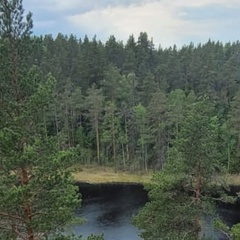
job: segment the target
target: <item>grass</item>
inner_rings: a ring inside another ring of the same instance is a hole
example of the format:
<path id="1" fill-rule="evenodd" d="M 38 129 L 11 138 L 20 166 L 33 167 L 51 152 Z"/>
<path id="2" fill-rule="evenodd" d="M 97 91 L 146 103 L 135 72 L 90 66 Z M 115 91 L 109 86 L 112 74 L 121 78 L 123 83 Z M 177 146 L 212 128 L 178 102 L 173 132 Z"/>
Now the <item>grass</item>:
<path id="1" fill-rule="evenodd" d="M 227 173 L 227 174 L 220 175 L 216 177 L 216 183 L 217 181 L 220 185 L 223 184 L 221 185 L 234 186 L 240 186 L 240 174 L 231 174 Z"/>
<path id="2" fill-rule="evenodd" d="M 76 170 L 74 174 L 74 177 L 76 181 L 91 183 L 141 183 L 141 184 L 149 182 L 151 180 L 152 174 L 151 172 L 147 173 L 132 173 L 125 171 L 120 171 L 114 172 L 114 168 L 110 167 L 93 165 L 84 165 L 82 166 L 76 166 Z M 221 182 L 225 182 L 226 184 L 236 186 L 240 186 L 240 174 L 227 174 L 223 176 L 222 176 L 217 180 L 221 183 Z"/>
<path id="3" fill-rule="evenodd" d="M 228 184 L 231 185 L 236 186 L 240 186 L 240 174 L 228 174 L 226 179 Z"/>
<path id="4" fill-rule="evenodd" d="M 151 173 L 145 174 L 131 173 L 123 171 L 121 171 L 115 172 L 113 168 L 109 167 L 93 166 L 81 166 L 80 169 L 75 172 L 74 175 L 75 180 L 78 181 L 90 183 L 145 183 L 151 180 Z"/>

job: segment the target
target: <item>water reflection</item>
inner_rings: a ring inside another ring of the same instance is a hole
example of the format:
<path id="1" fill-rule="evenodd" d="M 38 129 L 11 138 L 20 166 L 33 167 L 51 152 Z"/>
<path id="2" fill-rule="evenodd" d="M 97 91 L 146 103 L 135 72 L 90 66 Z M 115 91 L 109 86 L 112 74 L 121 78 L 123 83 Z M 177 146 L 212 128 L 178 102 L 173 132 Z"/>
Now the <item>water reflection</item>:
<path id="1" fill-rule="evenodd" d="M 132 215 L 137 213 L 139 209 L 143 207 L 147 200 L 147 194 L 141 185 L 111 185 L 107 184 L 103 185 L 85 185 L 80 186 L 83 199 L 83 203 L 81 208 L 76 213 L 77 216 L 85 217 L 86 223 L 79 226 L 74 226 L 73 231 L 78 235 L 82 235 L 86 237 L 92 233 L 97 234 L 104 233 L 105 240 L 140 240 L 139 231 L 131 223 Z M 221 205 L 218 211 L 221 218 L 230 226 L 240 221 L 240 209 L 237 207 Z M 213 240 L 224 240 L 228 238 L 219 232 L 213 229 L 211 222 L 212 222 L 212 217 L 206 217 L 203 224 L 204 232 L 205 236 Z"/>
<path id="2" fill-rule="evenodd" d="M 76 214 L 79 216 L 84 217 L 87 221 L 86 223 L 80 226 L 74 226 L 74 232 L 79 235 L 81 234 L 85 237 L 92 233 L 97 234 L 104 233 L 105 240 L 140 240 L 140 237 L 138 236 L 139 232 L 131 223 L 131 219 L 132 215 L 137 213 L 140 208 L 144 205 L 147 200 L 147 194 L 140 185 L 103 185 L 99 186 L 95 186 L 90 190 L 82 186 L 81 190 L 83 197 L 83 202 L 82 206 Z"/>
<path id="3" fill-rule="evenodd" d="M 240 208 L 239 206 L 229 205 L 221 205 L 218 211 L 220 216 L 228 226 L 233 226 L 231 225 L 236 224 L 240 222 Z"/>

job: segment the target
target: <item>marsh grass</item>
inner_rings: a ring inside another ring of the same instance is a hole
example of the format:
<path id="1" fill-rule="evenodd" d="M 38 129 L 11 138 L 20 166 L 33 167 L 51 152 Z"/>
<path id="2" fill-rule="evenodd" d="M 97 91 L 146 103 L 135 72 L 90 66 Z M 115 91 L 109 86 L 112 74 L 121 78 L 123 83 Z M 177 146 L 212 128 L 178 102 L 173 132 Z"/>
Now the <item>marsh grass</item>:
<path id="1" fill-rule="evenodd" d="M 145 173 L 141 172 L 134 172 L 134 173 L 126 171 L 118 170 L 120 171 L 115 172 L 113 167 L 102 166 L 94 165 L 77 165 L 74 167 L 74 171 L 75 170 L 73 175 L 75 180 L 78 181 L 90 183 L 141 183 L 141 184 L 150 182 L 150 181 L 152 177 L 152 172 Z M 235 186 L 240 186 L 240 174 L 225 174 L 227 175 L 222 175 L 217 177 L 216 181 L 221 185 L 226 185 L 224 184 Z"/>
<path id="2" fill-rule="evenodd" d="M 226 176 L 226 180 L 229 185 L 238 186 L 240 186 L 240 174 L 229 174 Z"/>
<path id="3" fill-rule="evenodd" d="M 77 182 L 78 181 L 90 183 L 144 183 L 149 182 L 153 174 L 149 173 L 132 173 L 125 171 L 119 171 L 115 172 L 113 168 L 104 166 L 88 165 L 84 165 L 79 167 L 77 166 L 76 165 L 75 170 L 74 177 Z"/>

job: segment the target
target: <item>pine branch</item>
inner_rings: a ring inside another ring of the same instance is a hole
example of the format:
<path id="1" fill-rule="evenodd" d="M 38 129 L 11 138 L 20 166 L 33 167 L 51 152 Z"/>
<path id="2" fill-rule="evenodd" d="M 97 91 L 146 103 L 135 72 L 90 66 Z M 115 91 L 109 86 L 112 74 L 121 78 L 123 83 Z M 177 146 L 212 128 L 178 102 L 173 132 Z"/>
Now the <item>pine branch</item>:
<path id="1" fill-rule="evenodd" d="M 25 220 L 22 218 L 18 216 L 16 216 L 2 212 L 0 212 L 0 216 L 2 216 L 6 218 L 12 219 L 13 220 L 17 220 L 25 223 Z"/>

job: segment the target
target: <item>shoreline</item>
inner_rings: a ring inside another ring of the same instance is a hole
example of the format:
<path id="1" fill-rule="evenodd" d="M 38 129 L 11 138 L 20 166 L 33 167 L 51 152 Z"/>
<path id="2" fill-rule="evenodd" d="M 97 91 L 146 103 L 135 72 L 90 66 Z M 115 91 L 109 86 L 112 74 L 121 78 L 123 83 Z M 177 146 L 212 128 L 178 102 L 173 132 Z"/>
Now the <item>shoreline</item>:
<path id="1" fill-rule="evenodd" d="M 113 183 L 118 184 L 142 184 L 150 182 L 150 181 L 152 177 L 152 172 L 146 173 L 142 173 L 138 172 L 136 173 L 132 173 L 125 171 L 120 171 L 115 172 L 113 168 L 109 167 L 101 166 L 82 166 L 78 169 L 77 167 L 73 175 L 75 181 L 78 182 L 93 184 L 109 184 Z"/>

